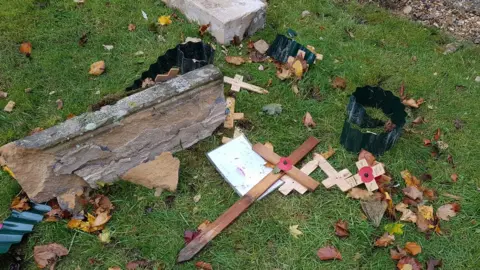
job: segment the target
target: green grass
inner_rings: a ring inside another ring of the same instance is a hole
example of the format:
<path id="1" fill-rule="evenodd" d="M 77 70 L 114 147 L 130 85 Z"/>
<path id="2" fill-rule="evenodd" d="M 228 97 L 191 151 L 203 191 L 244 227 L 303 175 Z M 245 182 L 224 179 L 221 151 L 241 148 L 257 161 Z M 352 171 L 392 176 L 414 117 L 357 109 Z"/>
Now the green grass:
<path id="1" fill-rule="evenodd" d="M 274 80 L 268 96 L 244 92 L 237 94 L 237 111 L 244 112 L 254 128 L 246 134 L 252 142 L 272 142 L 279 154 L 286 155 L 312 134 L 322 140 L 316 151 L 324 151 L 331 145 L 338 150 L 331 162 L 336 169 L 348 168 L 353 172 L 356 155 L 345 151 L 339 142 L 348 97 L 356 87 L 381 82 L 382 87 L 396 92 L 403 80 L 408 94 L 415 98 L 425 97 L 427 103 L 413 113 L 413 117 L 424 116 L 429 122 L 414 129 L 420 133 L 405 133 L 393 149 L 380 158 L 396 181 L 404 185 L 399 173 L 406 168 L 418 176 L 424 173 L 432 174 L 433 180 L 424 184 L 440 193 L 447 192 L 463 197 L 460 214 L 448 222 L 441 222 L 446 235 L 427 238 L 411 224 L 406 224 L 403 235 L 397 238 L 396 243 L 402 245 L 408 241 L 418 242 L 424 251 L 417 258 L 423 262 L 432 257 L 444 259 L 444 269 L 480 269 L 480 202 L 478 161 L 480 145 L 476 135 L 480 133 L 480 84 L 474 82 L 474 77 L 480 75 L 480 48 L 464 41 L 460 51 L 444 56 L 439 49 L 454 39 L 436 30 L 391 15 L 387 12 L 371 5 L 360 5 L 353 2 L 270 0 L 266 28 L 251 38 L 272 41 L 277 33 L 285 33 L 289 27 L 298 31 L 297 42 L 313 45 L 324 56 L 324 60 L 312 66 L 299 85 L 301 92 L 298 97 L 292 93 L 290 83 L 276 80 L 274 64 L 262 64 L 269 68 L 259 72 L 257 63 L 234 67 L 224 62 L 222 53 L 217 49 L 216 65 L 228 76 L 239 74 L 252 76 L 250 83 L 265 87 L 270 77 Z M 213 220 L 238 199 L 231 187 L 227 185 L 206 158 L 205 153 L 221 144 L 219 133 L 190 148 L 177 154 L 181 161 L 179 186 L 173 207 L 169 208 L 164 201 L 166 193 L 159 198 L 153 197 L 153 191 L 121 181 L 105 191 L 117 208 L 108 226 L 113 232 L 113 242 L 103 246 L 94 235 L 68 230 L 65 222 L 39 224 L 21 247 L 21 251 L 26 257 L 26 269 L 36 269 L 32 258 L 33 246 L 54 242 L 70 247 L 70 254 L 57 265 L 57 269 L 102 269 L 140 259 L 154 260 L 167 269 L 193 269 L 193 263 L 200 260 L 212 263 L 215 269 L 393 269 L 396 263 L 390 259 L 388 248 L 373 248 L 374 239 L 383 233 L 386 218 L 378 229 L 362 218 L 359 202 L 348 198 L 337 189 L 327 190 L 321 187 L 313 193 L 285 197 L 278 193 L 274 193 L 253 206 L 197 256 L 193 261 L 182 265 L 175 265 L 176 255 L 183 246 L 183 230 L 195 228 L 206 219 Z M 71 113 L 78 115 L 107 94 L 122 91 L 167 49 L 173 47 L 185 37 L 196 36 L 198 26 L 176 20 L 162 32 L 167 42 L 158 42 L 154 33 L 148 31 L 148 22 L 141 17 L 141 9 L 148 13 L 150 23 L 159 16 L 173 13 L 158 0 L 112 1 L 87 0 L 84 6 L 78 6 L 72 1 L 53 1 L 45 8 L 39 8 L 34 1 L 13 0 L 3 3 L 0 15 L 0 89 L 9 93 L 9 98 L 18 104 L 13 113 L 0 112 L 0 145 L 23 137 L 35 127 L 47 128 L 62 121 Z M 423 146 L 422 138 L 431 138 L 438 127 L 442 129 L 442 139 L 450 145 L 448 151 L 454 158 L 456 169 L 452 169 L 446 161 L 446 155 L 437 161 L 430 158 L 430 150 Z M 0 219 L 8 215 L 9 202 L 21 188 L 3 171 L 0 175 Z M 316 250 L 328 244 L 334 244 L 343 254 L 343 261 L 321 262 L 316 256 Z M 333 224 L 339 219 L 348 220 L 351 233 L 349 238 L 340 241 L 334 234 Z M 262 106 L 269 103 L 282 103 L 284 110 L 280 116 L 271 117 L 260 114 Z M 99 60 L 106 60 L 107 73 L 95 78 L 88 75 L 89 64 Z M 19 45 L 24 39 L 33 43 L 32 60 L 18 53 Z M 331 89 L 330 80 L 336 76 L 345 77 L 348 83 L 345 91 Z M 306 111 L 311 113 L 318 125 L 309 131 L 300 122 Z M 295 240 L 288 232 L 288 226 L 297 224 L 304 235 Z M 441 195 L 432 205 L 436 208 L 452 200 Z M 78 46 L 78 38 L 87 31 L 89 39 L 85 47 Z M 322 101 L 313 100 L 310 94 L 315 87 L 319 87 Z M 452 123 L 457 117 L 466 123 L 463 129 L 457 131 Z M 229 55 L 246 54 L 245 45 L 243 49 L 229 48 Z M 144 64 L 137 64 L 136 51 L 145 51 Z M 64 102 L 64 110 L 57 110 L 55 102 L 60 97 Z M 311 10 L 312 16 L 299 20 L 302 10 Z M 459 182 L 452 183 L 449 176 L 454 172 L 459 173 Z M 136 23 L 137 29 L 134 33 L 127 30 L 128 23 Z M 116 47 L 110 52 L 104 50 L 102 44 L 111 44 Z M 317 171 L 313 177 L 321 181 L 325 176 Z M 202 199 L 195 204 L 192 197 L 201 193 Z M 455 85 L 465 85 L 465 90 L 457 91 Z M 24 88 L 33 88 L 32 94 L 25 94 Z M 4 107 L 8 100 L 0 100 L 0 108 Z M 395 203 L 401 200 L 401 195 L 394 195 Z M 345 29 L 349 29 L 356 38 L 351 38 Z M 151 213 L 144 212 L 147 207 L 154 209 Z M 92 265 L 88 261 L 92 258 L 97 262 Z M 353 259 L 358 252 L 361 258 Z"/>

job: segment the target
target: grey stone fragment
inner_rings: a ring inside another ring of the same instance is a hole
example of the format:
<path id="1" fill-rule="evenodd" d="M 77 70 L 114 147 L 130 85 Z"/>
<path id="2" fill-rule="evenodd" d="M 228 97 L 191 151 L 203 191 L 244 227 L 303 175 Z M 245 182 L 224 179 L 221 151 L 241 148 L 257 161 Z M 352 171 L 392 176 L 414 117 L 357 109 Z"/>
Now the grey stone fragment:
<path id="1" fill-rule="evenodd" d="M 188 147 L 209 136 L 225 119 L 225 100 L 223 92 L 223 75 L 216 67 L 209 65 L 127 97 L 110 106 L 104 106 L 98 111 L 83 114 L 43 131 L 0 147 L 0 157 L 4 159 L 8 167 L 15 173 L 17 180 L 31 199 L 37 202 L 43 202 L 58 196 L 71 189 L 85 186 L 96 187 L 96 181 L 111 182 L 117 180 L 119 176 L 141 163 L 149 161 L 164 152 L 176 152 Z"/>

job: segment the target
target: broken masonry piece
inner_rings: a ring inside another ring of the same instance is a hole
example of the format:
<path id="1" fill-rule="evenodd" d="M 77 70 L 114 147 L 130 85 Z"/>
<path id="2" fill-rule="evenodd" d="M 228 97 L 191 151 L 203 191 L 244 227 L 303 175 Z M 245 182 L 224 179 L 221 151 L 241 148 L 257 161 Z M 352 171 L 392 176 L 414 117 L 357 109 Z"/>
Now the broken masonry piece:
<path id="1" fill-rule="evenodd" d="M 357 153 L 363 148 L 375 155 L 380 155 L 392 148 L 401 135 L 403 127 L 406 121 L 406 117 L 405 106 L 401 103 L 400 99 L 390 91 L 386 91 L 379 87 L 367 86 L 363 87 L 358 87 L 351 97 L 347 109 L 347 116 L 345 120 L 340 140 L 341 144 L 349 151 Z M 370 117 L 367 113 L 365 107 L 371 107 L 381 109 L 384 114 L 391 119 L 386 124 L 384 121 Z M 371 132 L 363 132 L 354 126 L 362 128 L 374 128 L 383 126 L 387 124 L 389 128 L 384 132 L 378 134 Z"/>

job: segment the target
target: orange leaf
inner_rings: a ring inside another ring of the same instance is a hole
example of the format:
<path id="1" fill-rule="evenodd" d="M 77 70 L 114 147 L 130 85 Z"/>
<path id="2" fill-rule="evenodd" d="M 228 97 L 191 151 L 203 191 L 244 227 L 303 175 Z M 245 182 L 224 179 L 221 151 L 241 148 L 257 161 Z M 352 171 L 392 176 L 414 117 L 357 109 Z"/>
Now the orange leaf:
<path id="1" fill-rule="evenodd" d="M 407 254 L 405 250 L 397 246 L 396 248 L 390 249 L 390 255 L 393 260 L 399 260 L 406 256 L 407 256 Z"/>
<path id="2" fill-rule="evenodd" d="M 422 186 L 421 185 L 421 182 L 416 177 L 411 175 L 411 173 L 407 170 L 405 170 L 401 172 L 401 175 L 405 182 L 407 187 L 413 186 L 418 187 Z"/>
<path id="3" fill-rule="evenodd" d="M 458 178 L 458 175 L 455 173 L 451 175 L 451 178 L 453 182 L 457 182 Z"/>
<path id="4" fill-rule="evenodd" d="M 345 89 L 346 87 L 346 81 L 345 79 L 340 77 L 336 77 L 332 82 L 332 84 L 331 84 L 333 88 L 338 89 Z"/>
<path id="5" fill-rule="evenodd" d="M 10 209 L 18 211 L 20 212 L 28 210 L 31 208 L 29 204 L 29 200 L 28 197 L 22 197 L 19 196 L 15 197 L 11 203 Z"/>
<path id="6" fill-rule="evenodd" d="M 414 242 L 407 242 L 404 247 L 405 251 L 414 256 L 420 253 L 421 253 L 421 246 Z"/>
<path id="7" fill-rule="evenodd" d="M 327 246 L 322 248 L 321 248 L 317 251 L 317 255 L 322 261 L 327 260 L 331 260 L 335 259 L 342 260 L 342 256 L 338 250 L 335 247 L 331 246 Z"/>
<path id="8" fill-rule="evenodd" d="M 329 150 L 326 152 L 320 154 L 323 156 L 323 158 L 328 159 L 335 154 L 336 151 L 330 146 L 329 145 Z"/>
<path id="9" fill-rule="evenodd" d="M 134 24 L 129 24 L 128 26 L 128 30 L 131 31 L 131 32 L 136 30 L 136 25 Z"/>
<path id="10" fill-rule="evenodd" d="M 24 42 L 20 45 L 19 49 L 20 53 L 24 54 L 28 57 L 30 57 L 32 50 L 32 46 L 30 42 Z"/>
<path id="11" fill-rule="evenodd" d="M 210 263 L 202 262 L 204 261 L 200 261 L 195 263 L 195 267 L 198 269 L 205 270 L 213 270 L 212 265 Z"/>
<path id="12" fill-rule="evenodd" d="M 105 62 L 103 61 L 98 61 L 94 63 L 90 66 L 89 74 L 97 76 L 102 74 L 105 70 Z"/>

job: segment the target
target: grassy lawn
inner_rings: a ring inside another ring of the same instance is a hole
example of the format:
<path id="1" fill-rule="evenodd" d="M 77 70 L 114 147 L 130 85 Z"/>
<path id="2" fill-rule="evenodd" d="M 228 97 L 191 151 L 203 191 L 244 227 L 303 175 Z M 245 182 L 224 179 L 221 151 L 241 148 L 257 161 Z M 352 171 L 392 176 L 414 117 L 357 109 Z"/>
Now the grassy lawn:
<path id="1" fill-rule="evenodd" d="M 297 42 L 313 45 L 325 58 L 312 66 L 299 85 L 301 95 L 295 96 L 289 83 L 276 79 L 274 64 L 264 63 L 265 71 L 258 71 L 259 64 L 246 64 L 237 68 L 226 63 L 219 49 L 216 55 L 216 65 L 227 75 L 233 77 L 236 73 L 252 77 L 250 83 L 265 87 L 270 77 L 273 81 L 268 96 L 244 92 L 237 94 L 237 110 L 245 113 L 253 128 L 245 132 L 252 142 L 271 141 L 279 154 L 287 155 L 312 134 L 322 140 L 316 151 L 323 152 L 331 145 L 338 150 L 330 162 L 338 169 L 347 168 L 354 172 L 357 156 L 344 150 L 339 142 L 348 97 L 356 87 L 380 83 L 383 88 L 396 92 L 404 80 L 407 93 L 415 98 L 423 97 L 427 101 L 412 116 L 424 116 L 428 123 L 415 127 L 416 133 L 405 132 L 394 148 L 379 159 L 403 188 L 400 171 L 408 169 L 416 176 L 429 172 L 434 178 L 424 186 L 463 197 L 461 213 L 448 222 L 441 222 L 445 235 L 434 235 L 428 240 L 412 223 L 405 224 L 404 234 L 395 239 L 401 247 L 407 241 L 420 243 L 424 251 L 416 257 L 424 263 L 431 257 L 444 259 L 444 269 L 480 269 L 480 211 L 479 172 L 480 143 L 477 137 L 480 132 L 480 84 L 473 79 L 480 74 L 480 47 L 463 41 L 458 52 L 444 56 L 440 48 L 455 40 L 436 30 L 396 17 L 372 5 L 360 5 L 355 2 L 270 0 L 266 27 L 252 38 L 272 42 L 277 33 L 285 33 L 288 28 L 298 31 Z M 191 148 L 175 155 L 181 160 L 180 179 L 173 206 L 166 204 L 167 191 L 159 198 L 145 188 L 122 182 L 103 190 L 117 207 L 108 226 L 113 232 L 113 242 L 103 245 L 96 236 L 67 229 L 66 221 L 39 224 L 21 247 L 26 261 L 26 269 L 36 269 L 32 256 L 34 245 L 59 242 L 71 250 L 57 265 L 57 269 L 102 269 L 140 259 L 154 260 L 167 269 L 193 269 L 195 261 L 211 262 L 215 269 L 394 269 L 396 262 L 390 259 L 389 248 L 374 248 L 373 243 L 389 222 L 385 217 L 378 229 L 362 217 L 359 202 L 348 198 L 338 189 L 327 190 L 321 187 L 313 193 L 285 197 L 277 192 L 254 205 L 231 226 L 220 235 L 191 262 L 175 266 L 176 254 L 184 246 L 183 231 L 195 228 L 206 219 L 213 220 L 239 198 L 207 160 L 205 154 L 220 144 L 221 135 L 217 134 Z M 51 1 L 44 9 L 40 0 L 12 0 L 3 2 L 0 18 L 0 89 L 9 93 L 9 100 L 0 100 L 0 109 L 11 99 L 18 103 L 13 113 L 0 112 L 0 145 L 21 138 L 37 127 L 47 128 L 62 121 L 71 113 L 78 115 L 107 94 L 119 92 L 129 85 L 158 57 L 188 36 L 197 36 L 197 26 L 177 19 L 161 33 L 166 41 L 158 41 L 156 34 L 148 31 L 148 22 L 142 18 L 141 9 L 149 15 L 149 22 L 173 12 L 158 1 L 87 0 L 82 7 L 71 1 Z M 455 170 L 446 162 L 446 155 L 435 161 L 431 156 L 429 148 L 423 146 L 423 138 L 432 138 L 437 128 L 441 128 L 443 141 L 447 142 L 456 165 Z M 7 217 L 10 201 L 21 188 L 6 173 L 0 172 L 0 219 Z M 328 244 L 336 246 L 343 255 L 343 261 L 321 262 L 316 255 L 317 249 Z M 349 221 L 351 236 L 342 240 L 335 236 L 333 225 L 339 218 Z M 269 103 L 282 103 L 284 110 L 280 116 L 273 117 L 260 114 L 262 106 Z M 107 72 L 95 79 L 88 74 L 90 63 L 105 59 Z M 17 52 L 20 43 L 26 40 L 33 44 L 32 60 Z M 348 83 L 345 91 L 333 89 L 329 81 L 336 76 L 345 77 Z M 310 131 L 302 125 L 301 118 L 308 110 L 318 125 Z M 289 233 L 289 226 L 297 224 L 304 235 L 295 240 Z M 246 46 L 229 48 L 229 55 L 246 55 Z M 452 200 L 442 195 L 433 204 L 435 209 Z M 88 42 L 81 48 L 77 42 L 84 32 L 88 33 Z M 316 86 L 320 89 L 321 101 L 313 99 L 311 93 Z M 458 131 L 452 122 L 460 118 L 466 125 Z M 64 110 L 57 110 L 55 102 L 60 97 L 64 102 Z M 145 52 L 144 63 L 138 63 L 137 51 Z M 300 15 L 303 10 L 310 10 L 312 15 L 302 20 Z M 129 22 L 137 25 L 136 32 L 126 30 Z M 325 176 L 317 170 L 312 176 L 321 181 Z M 454 184 L 449 176 L 455 172 L 460 177 Z M 113 50 L 107 52 L 101 44 L 115 45 Z M 201 193 L 201 200 L 195 204 L 192 197 Z M 399 193 L 393 197 L 396 204 L 402 199 Z M 33 88 L 30 94 L 25 93 L 24 88 Z M 464 85 L 465 89 L 457 90 L 456 85 Z"/>

